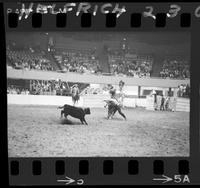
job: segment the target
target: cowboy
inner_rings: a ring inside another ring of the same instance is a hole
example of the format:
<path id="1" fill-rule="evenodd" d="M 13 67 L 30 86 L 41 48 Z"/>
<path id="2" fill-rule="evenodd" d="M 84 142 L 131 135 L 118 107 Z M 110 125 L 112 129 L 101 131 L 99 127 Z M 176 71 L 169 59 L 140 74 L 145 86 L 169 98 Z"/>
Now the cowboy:
<path id="1" fill-rule="evenodd" d="M 165 108 L 164 107 L 165 99 L 163 94 L 160 96 L 162 97 L 161 100 L 160 110 L 164 111 Z"/>
<path id="2" fill-rule="evenodd" d="M 74 107 L 75 105 L 78 101 L 80 98 L 79 93 L 79 89 L 77 84 L 74 84 L 71 88 L 72 99 L 73 105 Z"/>
<path id="3" fill-rule="evenodd" d="M 157 110 L 157 94 L 155 90 L 154 91 L 153 89 L 152 94 L 154 97 L 154 110 Z"/>
<path id="4" fill-rule="evenodd" d="M 126 121 L 126 116 L 122 113 L 121 109 L 121 105 L 116 96 L 116 89 L 112 88 L 114 87 L 112 85 L 110 89 L 111 99 L 107 102 L 108 108 L 108 117 L 107 117 L 109 120 L 110 116 L 112 118 L 116 112 L 117 110 L 118 112 Z"/>

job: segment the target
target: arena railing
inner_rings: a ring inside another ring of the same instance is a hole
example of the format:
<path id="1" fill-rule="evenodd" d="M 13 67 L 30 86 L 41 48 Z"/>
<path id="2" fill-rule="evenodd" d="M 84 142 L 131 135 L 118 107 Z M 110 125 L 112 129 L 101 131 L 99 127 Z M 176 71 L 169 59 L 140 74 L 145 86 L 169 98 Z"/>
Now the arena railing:
<path id="1" fill-rule="evenodd" d="M 104 76 L 120 76 L 120 77 L 122 76 L 130 78 L 137 78 L 133 76 L 131 76 L 118 74 L 106 73 L 107 72 L 99 73 L 84 73 L 74 72 L 59 70 L 56 72 L 62 73 L 66 73 L 71 72 L 69 73 L 82 74 L 80 75 L 89 74 L 94 75 L 94 74 L 99 76 L 103 75 Z M 148 77 L 143 76 L 145 77 L 138 77 L 141 78 L 146 78 L 159 79 L 157 78 L 162 79 L 167 79 L 180 80 L 180 79 L 184 80 L 188 80 L 191 78 L 171 78 L 167 77 L 165 78 L 157 76 L 159 77 L 152 76 Z"/>
<path id="2" fill-rule="evenodd" d="M 164 79 L 179 80 L 190 80 L 190 78 L 171 78 L 167 77 L 165 78 L 161 77 L 157 76 L 159 77 L 152 76 L 148 77 L 150 76 L 146 77 L 145 76 L 143 77 L 137 77 L 125 75 L 119 74 L 105 73 L 107 72 L 97 73 L 86 73 L 74 72 L 63 70 L 57 70 L 55 71 L 46 71 L 48 72 L 66 73 L 70 73 L 83 75 L 85 74 L 89 75 L 90 74 L 92 75 L 103 76 L 101 75 L 106 76 L 114 76 L 119 77 L 134 78 L 144 78 L 159 79 Z M 17 67 L 12 69 L 20 70 L 29 71 L 29 70 L 24 69 L 21 67 Z M 34 70 L 37 71 L 44 71 L 46 70 Z"/>

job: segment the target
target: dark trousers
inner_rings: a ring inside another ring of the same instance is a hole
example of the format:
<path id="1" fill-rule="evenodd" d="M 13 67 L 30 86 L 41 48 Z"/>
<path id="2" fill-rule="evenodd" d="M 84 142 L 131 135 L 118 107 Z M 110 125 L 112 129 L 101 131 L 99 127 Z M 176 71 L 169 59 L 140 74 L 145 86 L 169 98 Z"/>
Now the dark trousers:
<path id="1" fill-rule="evenodd" d="M 161 103 L 160 108 L 160 110 L 164 111 L 164 103 Z"/>
<path id="2" fill-rule="evenodd" d="M 124 113 L 122 113 L 121 108 L 119 105 L 108 105 L 108 119 L 116 113 L 117 110 L 119 114 L 125 119 L 126 119 L 126 115 L 125 117 Z"/>

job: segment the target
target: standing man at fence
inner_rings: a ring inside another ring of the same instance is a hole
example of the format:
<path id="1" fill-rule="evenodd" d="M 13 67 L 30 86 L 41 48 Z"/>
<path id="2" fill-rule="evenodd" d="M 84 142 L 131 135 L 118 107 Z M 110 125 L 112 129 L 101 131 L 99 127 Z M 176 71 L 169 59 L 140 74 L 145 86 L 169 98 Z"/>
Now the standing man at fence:
<path id="1" fill-rule="evenodd" d="M 179 97 L 179 86 L 178 88 L 174 88 L 173 96 L 171 102 L 171 111 L 174 112 L 176 111 L 176 109 L 177 97 Z"/>
<path id="2" fill-rule="evenodd" d="M 160 111 L 164 111 L 165 110 L 164 106 L 165 100 L 163 93 L 161 96 L 162 97 L 161 100 Z"/>
<path id="3" fill-rule="evenodd" d="M 165 101 L 165 105 L 163 106 L 165 106 L 165 110 L 168 111 L 169 111 L 170 107 L 169 109 L 170 102 L 170 98 L 171 97 L 167 96 Z"/>
<path id="4" fill-rule="evenodd" d="M 157 94 L 155 90 L 154 91 L 153 89 L 152 94 L 154 98 L 154 110 L 157 110 Z"/>

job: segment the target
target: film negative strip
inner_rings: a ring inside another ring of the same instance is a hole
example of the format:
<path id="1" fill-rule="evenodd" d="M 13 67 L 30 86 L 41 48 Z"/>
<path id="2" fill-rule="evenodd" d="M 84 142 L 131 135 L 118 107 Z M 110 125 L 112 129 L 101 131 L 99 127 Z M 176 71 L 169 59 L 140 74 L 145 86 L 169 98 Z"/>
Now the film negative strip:
<path id="1" fill-rule="evenodd" d="M 200 38 L 200 4 L 193 2 L 184 3 L 180 2 L 153 3 L 149 2 L 126 2 L 36 1 L 18 1 L 10 0 L 1 3 L 1 9 L 2 31 L 4 35 L 2 39 L 2 70 L 5 70 L 3 86 L 5 99 L 1 101 L 7 109 L 3 126 L 4 138 L 5 163 L 8 174 L 5 179 L 9 185 L 120 185 L 183 185 L 200 183 L 200 163 L 199 94 L 199 75 L 198 62 L 200 58 L 199 48 Z"/>

